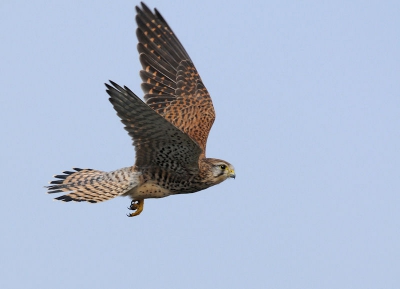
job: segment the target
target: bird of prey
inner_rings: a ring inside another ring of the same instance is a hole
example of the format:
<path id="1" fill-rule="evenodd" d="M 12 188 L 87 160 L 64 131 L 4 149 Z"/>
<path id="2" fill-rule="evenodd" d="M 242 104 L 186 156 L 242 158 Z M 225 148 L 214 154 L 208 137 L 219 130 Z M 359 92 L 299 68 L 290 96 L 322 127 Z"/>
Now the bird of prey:
<path id="1" fill-rule="evenodd" d="M 47 188 L 49 193 L 68 193 L 54 199 L 66 202 L 72 201 L 96 203 L 108 200 L 117 196 L 128 196 L 132 199 L 129 209 L 134 211 L 127 216 L 132 217 L 140 214 L 143 209 L 144 199 L 165 197 L 171 195 L 193 193 L 220 183 L 229 178 L 235 178 L 235 169 L 228 161 L 212 158 L 206 158 L 206 144 L 210 129 L 215 119 L 215 113 L 211 98 L 187 52 L 157 9 L 153 12 L 142 2 L 140 7 L 136 7 L 136 16 L 139 59 L 143 68 L 140 73 L 143 82 L 141 86 L 144 92 L 144 102 L 127 87 L 122 87 L 111 81 L 106 86 L 109 99 L 133 141 L 136 153 L 134 166 L 124 168 L 109 172 L 90 169 L 75 168 L 71 171 L 65 171 L 60 175 L 56 175 Z"/>

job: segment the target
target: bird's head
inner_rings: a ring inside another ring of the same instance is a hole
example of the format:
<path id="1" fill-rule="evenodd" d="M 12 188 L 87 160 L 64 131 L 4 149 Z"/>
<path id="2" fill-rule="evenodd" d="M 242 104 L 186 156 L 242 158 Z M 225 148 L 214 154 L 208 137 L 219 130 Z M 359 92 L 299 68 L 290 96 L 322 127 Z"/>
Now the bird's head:
<path id="1" fill-rule="evenodd" d="M 211 170 L 213 181 L 216 185 L 217 184 L 229 178 L 235 178 L 236 176 L 234 166 L 229 163 L 225 161 L 217 159 L 207 159 L 209 162 L 211 166 Z"/>

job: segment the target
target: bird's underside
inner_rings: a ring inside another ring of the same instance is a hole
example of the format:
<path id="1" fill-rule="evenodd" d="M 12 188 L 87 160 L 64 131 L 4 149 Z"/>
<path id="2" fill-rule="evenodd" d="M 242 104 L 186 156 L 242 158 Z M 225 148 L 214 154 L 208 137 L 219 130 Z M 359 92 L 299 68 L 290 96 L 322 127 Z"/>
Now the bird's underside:
<path id="1" fill-rule="evenodd" d="M 151 198 L 160 198 L 175 194 L 193 193 L 217 184 L 235 175 L 233 166 L 225 161 L 205 157 L 207 137 L 215 118 L 215 113 L 210 96 L 186 51 L 156 8 L 154 13 L 142 2 L 142 8 L 136 7 L 137 37 L 139 41 L 138 49 L 143 70 L 139 73 L 143 81 L 142 88 L 145 93 L 144 102 L 126 87 L 122 87 L 111 81 L 106 86 L 109 99 L 133 141 L 135 147 L 136 157 L 134 166 L 108 172 L 89 169 L 74 169 L 55 176 L 56 180 L 52 181 L 48 187 L 48 193 L 68 193 L 54 199 L 67 202 L 71 201 L 96 203 L 108 200 L 117 196 L 130 196 L 132 200 L 130 207 L 134 212 L 128 216 L 139 215 L 143 209 L 144 199 Z"/>

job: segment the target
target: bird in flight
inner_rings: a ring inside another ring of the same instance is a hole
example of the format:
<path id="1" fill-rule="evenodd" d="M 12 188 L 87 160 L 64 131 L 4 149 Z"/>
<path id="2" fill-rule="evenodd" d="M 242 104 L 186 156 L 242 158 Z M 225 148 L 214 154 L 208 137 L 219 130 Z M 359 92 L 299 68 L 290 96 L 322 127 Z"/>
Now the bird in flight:
<path id="1" fill-rule="evenodd" d="M 211 98 L 187 52 L 157 9 L 153 12 L 142 2 L 140 7 L 136 6 L 137 37 L 139 42 L 137 47 L 142 68 L 140 75 L 143 82 L 141 86 L 144 92 L 144 102 L 127 87 L 122 87 L 111 81 L 106 86 L 109 99 L 133 141 L 136 154 L 135 165 L 109 172 L 90 169 L 75 168 L 71 171 L 65 171 L 60 175 L 55 175 L 47 188 L 49 193 L 68 193 L 54 199 L 66 202 L 70 201 L 95 203 L 108 200 L 118 196 L 128 196 L 132 199 L 129 209 L 133 211 L 128 217 L 137 216 L 142 212 L 145 198 L 160 198 L 172 195 L 192 193 L 203 190 L 220 183 L 229 178 L 235 178 L 235 169 L 228 161 L 212 158 L 206 158 L 206 144 L 209 132 L 215 119 L 215 113 Z"/>

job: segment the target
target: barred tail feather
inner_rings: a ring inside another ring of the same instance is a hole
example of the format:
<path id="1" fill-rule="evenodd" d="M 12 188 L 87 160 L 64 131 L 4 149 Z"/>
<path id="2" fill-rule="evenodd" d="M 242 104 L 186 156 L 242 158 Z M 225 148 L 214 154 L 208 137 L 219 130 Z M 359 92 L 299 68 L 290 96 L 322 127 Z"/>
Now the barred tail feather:
<path id="1" fill-rule="evenodd" d="M 133 167 L 128 167 L 110 172 L 106 172 L 90 169 L 85 169 L 73 168 L 74 171 L 64 171 L 62 175 L 55 175 L 56 180 L 50 182 L 51 186 L 47 186 L 48 194 L 66 192 L 70 192 L 69 194 L 63 195 L 54 199 L 66 202 L 74 201 L 79 202 L 85 201 L 92 203 L 102 202 L 124 194 L 126 193 L 138 185 L 138 173 L 133 171 Z"/>

